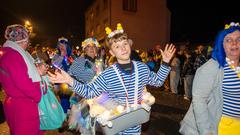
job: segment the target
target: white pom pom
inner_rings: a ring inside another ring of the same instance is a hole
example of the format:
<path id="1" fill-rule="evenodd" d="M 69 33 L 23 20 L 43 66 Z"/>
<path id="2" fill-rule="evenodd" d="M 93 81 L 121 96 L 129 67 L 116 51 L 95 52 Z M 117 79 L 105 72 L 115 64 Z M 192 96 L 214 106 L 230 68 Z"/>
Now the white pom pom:
<path id="1" fill-rule="evenodd" d="M 150 106 L 151 105 L 155 103 L 155 99 L 152 95 L 149 99 Z"/>
<path id="2" fill-rule="evenodd" d="M 103 119 L 108 119 L 110 115 L 110 112 L 108 111 L 104 111 L 103 115 Z"/>
<path id="3" fill-rule="evenodd" d="M 235 24 L 236 23 L 232 22 L 231 21 L 230 26 L 234 26 Z"/>
<path id="4" fill-rule="evenodd" d="M 120 114 L 121 113 L 124 111 L 124 107 L 122 105 L 118 105 L 120 106 L 117 106 L 117 110 Z"/>
<path id="5" fill-rule="evenodd" d="M 108 127 L 112 127 L 113 125 L 113 124 L 110 120 L 107 124 Z"/>

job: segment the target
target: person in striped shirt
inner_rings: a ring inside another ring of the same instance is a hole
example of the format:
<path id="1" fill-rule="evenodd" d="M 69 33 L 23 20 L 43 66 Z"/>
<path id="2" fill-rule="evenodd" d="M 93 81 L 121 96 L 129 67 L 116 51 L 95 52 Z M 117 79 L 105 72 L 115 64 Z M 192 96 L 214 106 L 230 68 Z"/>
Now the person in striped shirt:
<path id="1" fill-rule="evenodd" d="M 126 103 L 133 104 L 136 102 L 141 102 L 143 98 L 142 95 L 145 86 L 148 85 L 158 86 L 159 87 L 163 85 L 164 81 L 168 75 L 170 71 L 169 62 L 172 58 L 176 50 L 173 44 L 169 45 L 167 44 L 164 51 L 161 50 L 163 61 L 157 73 L 155 73 L 149 70 L 148 66 L 141 62 L 137 61 L 131 61 L 130 57 L 131 51 L 131 46 L 129 42 L 127 34 L 122 31 L 118 29 L 109 33 L 107 39 L 107 43 L 110 50 L 110 54 L 116 57 L 117 61 L 118 62 L 109 67 L 97 77 L 95 81 L 91 83 L 86 84 L 82 84 L 74 79 L 65 72 L 63 71 L 53 74 L 49 73 L 50 79 L 53 83 L 67 83 L 72 86 L 74 91 L 83 97 L 90 99 L 100 95 L 103 93 L 107 93 L 108 97 L 113 99 L 119 102 L 123 105 L 126 105 Z M 129 135 L 141 135 L 141 125 L 136 125 L 116 134 Z M 135 90 L 135 80 L 137 79 L 137 87 L 138 89 L 137 94 L 134 94 Z M 138 73 L 137 77 L 135 75 L 137 71 Z"/>
<path id="2" fill-rule="evenodd" d="M 239 23 L 230 23 L 229 25 L 225 25 L 225 27 L 217 36 L 215 41 L 215 45 L 212 54 L 212 58 L 209 60 L 197 70 L 194 78 L 192 90 L 192 102 L 188 111 L 181 123 L 180 133 L 187 135 L 240 135 L 240 68 L 239 64 L 240 56 L 240 27 Z"/>
<path id="3" fill-rule="evenodd" d="M 101 70 L 102 72 L 103 68 L 103 63 L 102 65 L 101 63 L 102 67 L 97 67 L 97 65 L 96 63 L 100 61 L 97 58 L 97 48 L 99 45 L 98 41 L 94 38 L 86 38 L 82 43 L 82 48 L 84 52 L 84 56 L 79 57 L 76 59 L 74 61 L 70 67 L 68 73 L 72 76 L 79 81 L 80 81 L 83 83 L 87 83 L 91 81 L 94 77 L 94 76 L 98 74 L 97 72 Z M 98 69 L 99 68 L 101 69 Z"/>
<path id="4" fill-rule="evenodd" d="M 98 74 L 103 71 L 104 67 L 103 69 L 104 64 L 97 58 L 97 50 L 99 46 L 99 45 L 98 41 L 94 38 L 86 38 L 82 43 L 82 48 L 84 52 L 84 56 L 81 56 L 74 60 L 68 71 L 68 72 L 72 77 L 81 82 L 85 84 L 86 84 L 94 80 Z M 72 116 L 71 113 L 75 113 L 77 111 L 81 112 L 77 108 L 75 111 L 76 106 L 82 106 L 87 102 L 83 102 L 87 100 L 81 98 L 77 93 L 73 93 L 73 94 L 70 99 L 71 107 L 71 112 L 69 118 L 69 124 L 72 129 L 76 128 L 79 126 L 81 127 L 79 131 L 82 132 L 80 133 L 86 135 L 90 134 L 89 135 L 93 134 L 92 127 L 90 126 L 91 122 L 91 118 L 89 114 L 89 112 L 86 118 L 81 118 L 81 120 L 75 118 L 73 114 Z M 71 123 L 78 123 L 77 125 L 73 124 Z M 82 114 L 81 117 L 83 117 Z M 73 126 L 70 125 L 75 125 Z"/>

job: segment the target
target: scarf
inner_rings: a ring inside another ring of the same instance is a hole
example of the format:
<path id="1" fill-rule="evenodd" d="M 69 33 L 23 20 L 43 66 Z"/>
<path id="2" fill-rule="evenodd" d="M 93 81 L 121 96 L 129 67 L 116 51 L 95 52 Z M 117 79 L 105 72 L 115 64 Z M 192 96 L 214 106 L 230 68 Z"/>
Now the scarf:
<path id="1" fill-rule="evenodd" d="M 34 60 L 30 54 L 22 48 L 16 43 L 12 41 L 8 40 L 4 43 L 3 47 L 9 47 L 17 51 L 23 58 L 27 66 L 28 71 L 28 75 L 30 79 L 31 78 L 33 82 L 40 82 L 41 80 L 41 78 L 38 72 L 36 66 L 35 68 Z"/>

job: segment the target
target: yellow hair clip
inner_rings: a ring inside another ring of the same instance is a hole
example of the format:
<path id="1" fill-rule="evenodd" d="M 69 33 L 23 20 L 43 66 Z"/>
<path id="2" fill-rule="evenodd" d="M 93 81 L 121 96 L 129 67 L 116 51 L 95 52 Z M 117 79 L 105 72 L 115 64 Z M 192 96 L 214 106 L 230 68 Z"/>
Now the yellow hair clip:
<path id="1" fill-rule="evenodd" d="M 122 26 L 119 22 L 117 25 L 117 30 L 123 30 Z"/>
<path id="2" fill-rule="evenodd" d="M 113 31 L 108 27 L 106 27 L 105 30 L 107 35 L 108 35 Z"/>
<path id="3" fill-rule="evenodd" d="M 230 25 L 226 24 L 224 29 L 229 29 L 230 27 Z"/>

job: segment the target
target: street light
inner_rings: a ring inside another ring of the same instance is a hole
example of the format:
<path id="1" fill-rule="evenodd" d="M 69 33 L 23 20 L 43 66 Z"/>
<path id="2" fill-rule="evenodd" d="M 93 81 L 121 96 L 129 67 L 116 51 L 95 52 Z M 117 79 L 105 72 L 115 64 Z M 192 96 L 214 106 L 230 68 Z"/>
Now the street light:
<path id="1" fill-rule="evenodd" d="M 32 24 L 27 20 L 26 22 L 25 20 L 25 26 L 28 26 Z"/>
<path id="2" fill-rule="evenodd" d="M 29 31 L 30 38 L 32 38 L 36 36 L 36 33 L 33 33 L 33 27 L 30 21 L 26 20 L 24 23 L 24 27 Z"/>
<path id="3" fill-rule="evenodd" d="M 24 25 L 25 27 L 29 32 L 31 34 L 33 30 L 32 25 L 30 22 L 31 21 L 26 20 Z"/>

